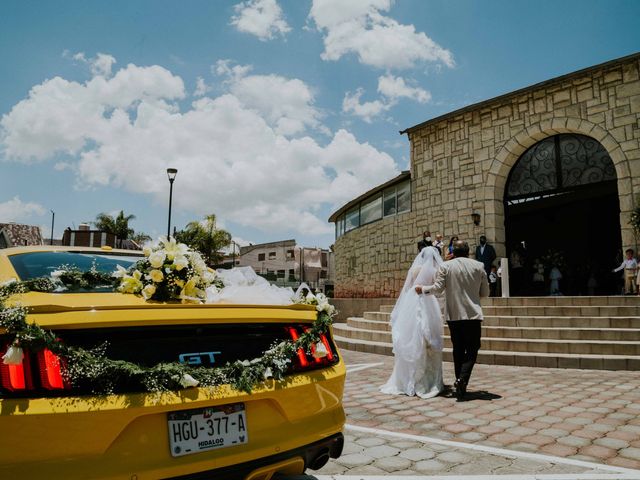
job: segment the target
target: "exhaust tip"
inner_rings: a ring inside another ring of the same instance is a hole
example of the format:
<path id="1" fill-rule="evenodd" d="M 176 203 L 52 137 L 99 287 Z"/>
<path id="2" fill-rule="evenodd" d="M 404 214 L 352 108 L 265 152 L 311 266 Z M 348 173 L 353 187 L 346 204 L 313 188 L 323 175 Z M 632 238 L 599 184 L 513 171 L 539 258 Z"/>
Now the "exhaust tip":
<path id="1" fill-rule="evenodd" d="M 326 465 L 329 460 L 329 454 L 328 450 L 324 450 L 319 454 L 310 462 L 309 467 L 309 468 L 313 470 L 317 470 L 321 468 Z"/>

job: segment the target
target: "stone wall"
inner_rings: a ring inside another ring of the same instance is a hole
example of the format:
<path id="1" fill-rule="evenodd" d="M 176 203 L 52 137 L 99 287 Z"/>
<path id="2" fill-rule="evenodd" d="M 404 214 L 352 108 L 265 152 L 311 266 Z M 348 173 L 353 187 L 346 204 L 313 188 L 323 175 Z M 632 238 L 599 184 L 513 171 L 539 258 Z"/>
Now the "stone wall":
<path id="1" fill-rule="evenodd" d="M 410 145 L 412 184 L 412 212 L 393 218 L 385 219 L 347 233 L 336 241 L 336 297 L 395 297 L 402 284 L 405 273 L 416 253 L 416 244 L 423 230 L 443 233 L 446 241 L 452 234 L 469 241 L 473 249 L 479 235 L 484 233 L 497 250 L 498 256 L 505 256 L 504 189 L 510 169 L 526 149 L 546 137 L 562 133 L 577 133 L 595 138 L 607 149 L 616 167 L 621 214 L 622 242 L 624 247 L 636 248 L 636 240 L 628 223 L 630 214 L 640 195 L 640 53 L 548 81 L 459 110 L 408 129 Z M 471 215 L 475 211 L 481 214 L 481 225 L 474 226 Z"/>

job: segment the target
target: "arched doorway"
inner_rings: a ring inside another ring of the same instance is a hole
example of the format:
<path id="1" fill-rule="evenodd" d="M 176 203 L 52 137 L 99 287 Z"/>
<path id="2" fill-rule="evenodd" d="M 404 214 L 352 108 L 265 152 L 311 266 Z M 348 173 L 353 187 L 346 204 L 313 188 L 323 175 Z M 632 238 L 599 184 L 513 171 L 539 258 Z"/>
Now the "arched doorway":
<path id="1" fill-rule="evenodd" d="M 565 295 L 579 295 L 619 293 L 617 276 L 612 276 L 611 270 L 620 256 L 621 247 L 620 210 L 615 167 L 607 151 L 599 142 L 588 136 L 577 134 L 561 134 L 545 138 L 532 146 L 522 154 L 511 170 L 506 182 L 504 199 L 506 244 L 511 266 L 511 295 L 545 295 L 550 293 L 550 273 L 554 264 L 561 273 L 560 292 Z"/>

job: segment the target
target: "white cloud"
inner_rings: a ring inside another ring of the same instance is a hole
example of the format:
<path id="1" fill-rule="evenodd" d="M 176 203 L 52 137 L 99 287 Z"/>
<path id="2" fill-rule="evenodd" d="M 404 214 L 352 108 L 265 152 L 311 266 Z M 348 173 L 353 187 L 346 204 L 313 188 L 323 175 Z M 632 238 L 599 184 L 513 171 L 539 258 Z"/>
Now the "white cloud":
<path id="1" fill-rule="evenodd" d="M 321 114 L 319 110 L 314 107 L 315 97 L 311 88 L 305 83 L 298 79 L 290 79 L 276 75 L 248 75 L 252 68 L 248 66 L 235 66 L 231 67 L 229 62 L 222 61 L 217 64 L 216 71 L 227 76 L 226 84 L 230 92 L 243 103 L 246 108 L 257 110 L 261 115 L 274 129 L 276 133 L 289 136 L 304 132 L 308 127 L 323 130 L 320 122 Z"/>
<path id="2" fill-rule="evenodd" d="M 364 91 L 361 87 L 356 92 L 352 94 L 348 92 L 344 96 L 342 108 L 343 112 L 362 118 L 366 123 L 371 123 L 374 118 L 391 108 L 392 104 L 378 100 L 361 103 L 360 99 Z"/>
<path id="3" fill-rule="evenodd" d="M 112 72 L 112 66 L 116 63 L 116 59 L 110 55 L 101 53 L 97 53 L 96 57 L 87 59 L 83 51 L 72 54 L 66 49 L 63 53 L 63 57 L 72 59 L 80 62 L 89 65 L 93 76 L 99 76 L 110 77 Z"/>
<path id="4" fill-rule="evenodd" d="M 250 0 L 237 4 L 234 8 L 237 15 L 233 16 L 231 22 L 239 31 L 251 34 L 256 36 L 262 41 L 270 40 L 278 35 L 285 36 L 291 29 L 284 19 L 282 10 L 275 0 Z"/>
<path id="5" fill-rule="evenodd" d="M 450 67 L 455 63 L 451 52 L 443 48 L 422 32 L 416 32 L 414 25 L 403 25 L 391 18 L 380 14 L 391 9 L 392 0 L 318 0 L 314 0 L 309 16 L 315 23 L 318 29 L 324 33 L 324 43 L 325 49 L 321 56 L 322 60 L 335 61 L 346 55 L 352 53 L 357 55 L 360 63 L 378 68 L 389 69 L 405 69 L 415 67 L 418 63 L 429 62 L 440 62 Z"/>
<path id="6" fill-rule="evenodd" d="M 391 74 L 387 74 L 379 77 L 377 90 L 381 95 L 382 99 L 361 103 L 360 99 L 364 92 L 363 88 L 358 88 L 354 94 L 347 92 L 343 100 L 342 112 L 359 117 L 367 123 L 371 123 L 374 118 L 387 111 L 397 104 L 399 99 L 406 98 L 423 103 L 430 101 L 431 95 L 429 92 L 419 87 L 413 87 L 407 84 L 402 77 L 395 77 Z"/>
<path id="7" fill-rule="evenodd" d="M 128 110 L 142 103 L 146 107 L 151 105 L 170 112 L 176 108 L 165 101 L 184 97 L 184 85 L 181 78 L 173 75 L 167 70 L 158 66 L 140 67 L 131 64 L 117 72 L 113 78 L 108 79 L 96 75 L 84 84 L 68 81 L 60 77 L 55 77 L 31 88 L 27 99 L 16 104 L 8 114 L 3 115 L 0 125 L 3 130 L 0 137 L 6 156 L 41 161 L 56 152 L 78 154 L 90 141 L 104 143 L 128 127 L 130 120 Z"/>
<path id="8" fill-rule="evenodd" d="M 184 97 L 184 86 L 181 78 L 159 66 L 143 67 L 128 65 L 108 80 L 98 76 L 82 84 L 56 77 L 32 88 L 27 98 L 18 103 L 0 121 L 2 147 L 8 158 L 20 162 L 46 161 L 71 163 L 79 183 L 88 186 L 109 185 L 133 192 L 151 195 L 160 203 L 166 200 L 166 167 L 178 168 L 173 197 L 176 206 L 198 216 L 215 212 L 220 219 L 272 231 L 297 232 L 309 235 L 331 233 L 332 227 L 318 213 L 320 206 L 336 207 L 396 175 L 399 169 L 392 158 L 344 130 L 337 131 L 326 146 L 300 133 L 302 128 L 318 124 L 318 113 L 311 104 L 314 99 L 311 89 L 301 80 L 268 75 L 263 76 L 243 74 L 229 79 L 225 85 L 228 91 L 216 97 L 200 97 L 182 112 L 172 101 Z M 264 97 L 256 93 L 264 88 Z M 265 96 L 275 97 L 269 103 Z"/>
<path id="9" fill-rule="evenodd" d="M 207 85 L 205 81 L 202 77 L 197 77 L 196 82 L 196 87 L 194 91 L 193 96 L 198 97 L 206 95 L 206 94 L 212 90 L 211 86 Z"/>
<path id="10" fill-rule="evenodd" d="M 249 65 L 233 65 L 232 60 L 226 59 L 222 60 L 218 60 L 215 65 L 211 69 L 212 73 L 216 75 L 225 76 L 229 77 L 228 83 L 232 79 L 239 79 L 249 74 L 253 67 Z"/>
<path id="11" fill-rule="evenodd" d="M 378 92 L 391 100 L 395 100 L 403 97 L 415 100 L 421 103 L 425 103 L 431 100 L 431 94 L 427 91 L 419 87 L 412 87 L 408 85 L 402 77 L 394 77 L 393 75 L 388 74 L 378 78 Z"/>
<path id="12" fill-rule="evenodd" d="M 23 221 L 27 218 L 34 216 L 40 216 L 45 214 L 46 210 L 42 205 L 32 202 L 23 202 L 17 195 L 10 200 L 0 203 L 0 223 L 3 223 L 19 221 Z"/>

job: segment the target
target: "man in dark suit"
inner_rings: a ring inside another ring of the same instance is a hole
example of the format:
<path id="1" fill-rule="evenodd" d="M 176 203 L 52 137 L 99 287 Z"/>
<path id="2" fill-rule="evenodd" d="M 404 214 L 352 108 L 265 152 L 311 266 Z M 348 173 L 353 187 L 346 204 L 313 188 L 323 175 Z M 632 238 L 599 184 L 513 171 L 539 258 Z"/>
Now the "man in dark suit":
<path id="1" fill-rule="evenodd" d="M 432 239 L 429 231 L 424 231 L 423 234 L 423 238 L 422 240 L 418 242 L 418 253 L 420 253 L 424 248 L 428 246 L 432 246 Z"/>
<path id="2" fill-rule="evenodd" d="M 479 240 L 481 244 L 476 247 L 475 255 L 475 259 L 483 264 L 488 277 L 491 271 L 491 267 L 493 263 L 496 258 L 496 254 L 495 250 L 493 246 L 487 243 L 486 236 L 482 235 Z"/>

